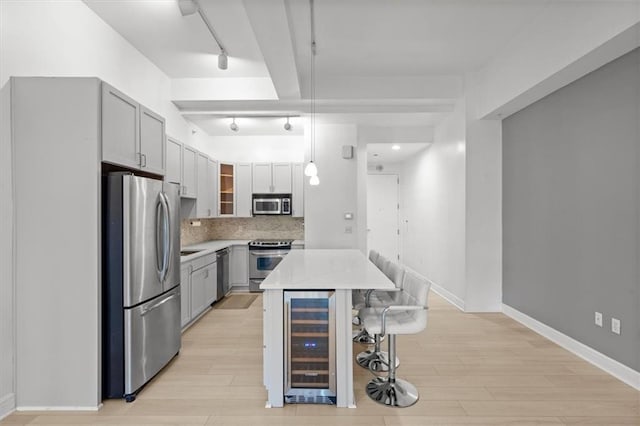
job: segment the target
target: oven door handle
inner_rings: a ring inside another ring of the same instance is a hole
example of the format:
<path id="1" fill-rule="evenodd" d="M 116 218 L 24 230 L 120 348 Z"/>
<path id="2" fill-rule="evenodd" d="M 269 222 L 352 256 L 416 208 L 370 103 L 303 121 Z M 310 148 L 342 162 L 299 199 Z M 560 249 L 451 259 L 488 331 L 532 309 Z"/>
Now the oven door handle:
<path id="1" fill-rule="evenodd" d="M 277 257 L 283 257 L 289 252 L 284 252 L 280 251 L 276 252 L 256 251 L 250 251 L 251 256 L 262 257 L 266 256 Z"/>

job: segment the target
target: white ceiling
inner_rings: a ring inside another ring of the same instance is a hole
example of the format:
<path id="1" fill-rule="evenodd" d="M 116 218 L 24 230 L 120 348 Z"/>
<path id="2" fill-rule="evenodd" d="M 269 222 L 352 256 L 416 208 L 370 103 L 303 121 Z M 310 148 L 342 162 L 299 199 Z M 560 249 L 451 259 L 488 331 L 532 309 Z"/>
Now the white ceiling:
<path id="1" fill-rule="evenodd" d="M 217 57 L 219 49 L 203 21 L 197 13 L 189 16 L 182 16 L 175 0 L 129 0 L 125 1 L 83 0 L 89 7 L 171 78 L 224 78 L 269 77 L 269 73 L 264 63 L 264 59 L 253 34 L 243 3 L 237 0 L 200 0 L 200 4 L 220 39 L 221 43 L 229 53 L 228 70 L 219 70 L 217 66 Z"/>
<path id="2" fill-rule="evenodd" d="M 315 0 L 316 47 L 316 99 L 319 113 L 331 122 L 351 122 L 360 126 L 377 125 L 395 127 L 435 126 L 451 110 L 454 102 L 462 93 L 462 76 L 481 67 L 502 51 L 519 33 L 536 25 L 542 28 L 541 11 L 558 0 Z M 228 70 L 217 70 L 217 46 L 198 15 L 181 16 L 176 0 L 84 0 L 95 12 L 172 79 L 200 78 L 221 81 L 231 78 L 225 86 L 242 85 L 242 79 L 271 79 L 279 100 L 224 98 L 224 93 L 209 101 L 204 90 L 176 93 L 178 85 L 174 84 L 174 104 L 211 135 L 224 134 L 228 126 L 219 116 L 261 114 L 265 115 L 308 114 L 311 83 L 310 28 L 309 1 L 302 0 L 198 0 L 229 54 Z M 253 132 L 263 131 L 278 134 L 283 131 L 278 120 L 272 120 L 270 126 L 255 125 Z"/>

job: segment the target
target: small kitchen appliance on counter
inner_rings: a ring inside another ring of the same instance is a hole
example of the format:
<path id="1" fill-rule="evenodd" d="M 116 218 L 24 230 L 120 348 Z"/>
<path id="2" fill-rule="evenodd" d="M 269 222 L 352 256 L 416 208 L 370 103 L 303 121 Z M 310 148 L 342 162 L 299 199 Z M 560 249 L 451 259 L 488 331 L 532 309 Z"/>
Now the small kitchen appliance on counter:
<path id="1" fill-rule="evenodd" d="M 179 351 L 181 346 L 180 283 L 180 206 L 178 185 L 121 172 L 108 174 L 104 179 L 103 190 L 103 296 L 102 329 L 103 341 L 103 398 L 125 398 L 127 402 L 133 401 L 138 391 L 168 363 Z"/>
<path id="2" fill-rule="evenodd" d="M 249 290 L 252 292 L 261 292 L 259 287 L 261 283 L 268 275 L 282 260 L 290 251 L 293 240 L 288 239 L 278 240 L 268 240 L 254 240 L 248 243 L 249 247 L 250 262 L 249 275 Z"/>

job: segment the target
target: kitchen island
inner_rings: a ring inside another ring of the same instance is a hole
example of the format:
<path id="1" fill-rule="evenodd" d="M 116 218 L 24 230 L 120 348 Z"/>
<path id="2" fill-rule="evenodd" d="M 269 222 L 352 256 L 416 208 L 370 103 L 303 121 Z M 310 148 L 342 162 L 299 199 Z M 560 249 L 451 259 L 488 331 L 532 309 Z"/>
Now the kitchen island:
<path id="1" fill-rule="evenodd" d="M 353 386 L 352 351 L 352 290 L 395 290 L 394 284 L 358 250 L 350 249 L 315 249 L 311 250 L 292 250 L 262 283 L 260 288 L 264 290 L 263 301 L 264 310 L 263 333 L 264 344 L 263 369 L 263 381 L 268 393 L 267 407 L 283 407 L 285 390 L 286 337 L 285 292 L 294 291 L 332 291 L 334 296 L 333 301 L 332 317 L 328 321 L 331 327 L 335 327 L 335 344 L 330 355 L 335 357 L 335 385 L 336 395 L 335 402 L 338 407 L 355 407 Z"/>

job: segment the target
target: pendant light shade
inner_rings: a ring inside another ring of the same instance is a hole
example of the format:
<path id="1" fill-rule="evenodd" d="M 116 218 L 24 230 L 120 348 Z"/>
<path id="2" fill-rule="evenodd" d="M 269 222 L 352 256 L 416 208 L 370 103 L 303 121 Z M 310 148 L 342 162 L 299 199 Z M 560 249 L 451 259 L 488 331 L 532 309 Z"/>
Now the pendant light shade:
<path id="1" fill-rule="evenodd" d="M 305 176 L 311 177 L 315 176 L 317 177 L 318 170 L 314 162 L 312 161 L 310 161 L 305 168 L 304 172 Z"/>
<path id="2" fill-rule="evenodd" d="M 320 182 L 318 177 L 319 176 L 315 175 L 310 178 L 310 182 L 309 182 L 311 186 L 315 186 L 319 185 Z"/>

